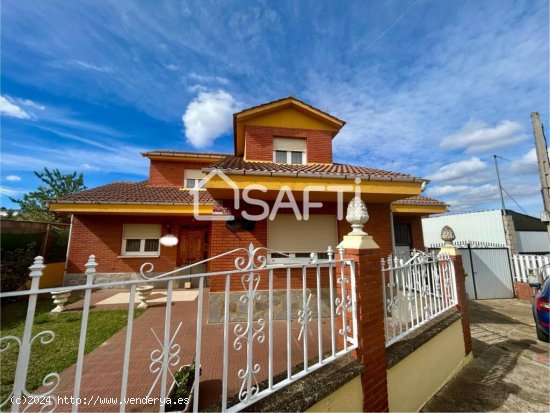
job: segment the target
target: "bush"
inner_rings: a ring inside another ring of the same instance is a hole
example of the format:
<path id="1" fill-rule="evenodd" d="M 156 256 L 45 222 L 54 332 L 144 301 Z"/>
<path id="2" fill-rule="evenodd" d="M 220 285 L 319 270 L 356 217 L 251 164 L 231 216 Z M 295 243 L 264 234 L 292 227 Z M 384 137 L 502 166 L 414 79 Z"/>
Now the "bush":
<path id="1" fill-rule="evenodd" d="M 175 379 L 177 384 L 177 388 L 175 394 L 176 398 L 185 398 L 189 397 L 189 396 L 195 376 L 195 365 L 194 363 L 190 365 L 186 365 L 180 370 L 175 374 Z"/>
<path id="2" fill-rule="evenodd" d="M 13 250 L 1 250 L 0 279 L 0 290 L 3 292 L 15 291 L 25 284 L 28 279 L 29 270 L 27 269 L 32 265 L 35 255 L 36 245 L 34 242 L 27 245 L 26 247 Z"/>

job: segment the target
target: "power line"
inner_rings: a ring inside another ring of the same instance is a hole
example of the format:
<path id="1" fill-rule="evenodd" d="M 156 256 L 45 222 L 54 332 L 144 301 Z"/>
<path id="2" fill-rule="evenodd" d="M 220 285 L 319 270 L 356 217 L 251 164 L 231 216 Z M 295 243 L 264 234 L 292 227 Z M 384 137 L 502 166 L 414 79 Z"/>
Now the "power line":
<path id="1" fill-rule="evenodd" d="M 502 189 L 515 204 L 523 211 L 525 215 L 529 215 L 517 202 L 508 192 L 503 186 Z"/>
<path id="2" fill-rule="evenodd" d="M 537 171 L 539 169 L 530 165 L 515 161 L 509 160 L 511 159 L 504 158 L 500 156 L 496 155 L 493 155 L 496 157 L 509 162 L 523 166 L 523 167 Z"/>

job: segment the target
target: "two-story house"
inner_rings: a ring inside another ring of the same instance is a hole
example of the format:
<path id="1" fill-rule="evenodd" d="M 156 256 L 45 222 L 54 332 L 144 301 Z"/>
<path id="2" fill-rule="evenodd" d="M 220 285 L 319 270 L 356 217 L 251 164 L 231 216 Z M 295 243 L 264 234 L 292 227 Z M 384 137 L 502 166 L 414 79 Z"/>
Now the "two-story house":
<path id="1" fill-rule="evenodd" d="M 116 182 L 52 201 L 50 210 L 73 213 L 72 224 L 65 279 L 65 284 L 82 283 L 84 264 L 90 254 L 96 254 L 98 278 L 106 280 L 134 278 L 143 262 L 152 262 L 158 272 L 169 271 L 252 243 L 273 250 L 268 257 L 272 261 L 306 257 L 312 252 L 325 253 L 329 245 L 334 249 L 350 228 L 344 217 L 347 204 L 358 192 L 367 206 L 371 217 L 364 228 L 379 244 L 381 256 L 411 248 L 423 249 L 421 216 L 446 212 L 446 204 L 420 195 L 425 180 L 411 175 L 334 162 L 332 141 L 346 122 L 292 97 L 288 97 L 244 110 L 234 115 L 234 154 L 158 150 L 142 153 L 150 161 L 149 178 L 142 182 Z M 234 257 L 212 261 L 200 271 L 222 271 L 234 268 Z M 170 233 L 178 241 L 176 246 L 163 246 L 159 239 Z M 223 291 L 223 285 L 212 278 L 209 292 Z M 237 218 L 231 222 L 224 219 L 230 214 Z"/>

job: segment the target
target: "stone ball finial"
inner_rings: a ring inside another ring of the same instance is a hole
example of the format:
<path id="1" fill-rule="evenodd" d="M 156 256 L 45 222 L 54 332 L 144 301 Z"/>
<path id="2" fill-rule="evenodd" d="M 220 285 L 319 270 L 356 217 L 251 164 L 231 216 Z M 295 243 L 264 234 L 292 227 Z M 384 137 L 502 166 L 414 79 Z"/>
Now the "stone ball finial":
<path id="1" fill-rule="evenodd" d="M 366 206 L 358 194 L 349 202 L 347 210 L 346 219 L 353 229 L 348 235 L 369 235 L 363 231 L 364 224 L 368 221 L 369 217 L 368 211 Z"/>
<path id="2" fill-rule="evenodd" d="M 440 237 L 444 242 L 446 247 L 447 246 L 452 246 L 453 241 L 456 239 L 455 233 L 451 227 L 446 225 L 442 228 Z"/>

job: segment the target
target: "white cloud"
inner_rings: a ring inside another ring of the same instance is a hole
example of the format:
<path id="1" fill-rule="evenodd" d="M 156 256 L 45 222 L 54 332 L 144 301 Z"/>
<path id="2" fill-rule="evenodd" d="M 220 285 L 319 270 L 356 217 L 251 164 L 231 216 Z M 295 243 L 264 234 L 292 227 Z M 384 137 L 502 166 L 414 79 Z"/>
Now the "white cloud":
<path id="1" fill-rule="evenodd" d="M 42 112 L 45 108 L 45 106 L 36 103 L 31 100 L 27 99 L 18 99 L 19 102 L 25 106 L 26 106 L 41 110 Z"/>
<path id="2" fill-rule="evenodd" d="M 100 171 L 100 168 L 97 167 L 88 163 L 82 163 L 80 166 L 80 168 L 88 171 Z"/>
<path id="3" fill-rule="evenodd" d="M 519 162 L 520 162 L 534 168 L 538 167 L 537 163 L 537 159 L 536 148 L 531 148 L 527 153 L 523 155 Z"/>
<path id="4" fill-rule="evenodd" d="M 110 73 L 114 71 L 111 66 L 104 65 L 100 65 L 79 60 L 71 60 L 63 64 L 58 65 L 61 66 L 66 66 L 75 68 L 80 69 L 94 71 L 104 73 Z"/>
<path id="5" fill-rule="evenodd" d="M 196 148 L 206 148 L 212 145 L 216 138 L 228 131 L 232 125 L 232 114 L 237 111 L 237 103 L 233 96 L 226 92 L 220 90 L 216 92 L 200 92 L 196 98 L 189 104 L 182 118 L 185 129 L 185 134 L 188 142 Z"/>
<path id="6" fill-rule="evenodd" d="M 6 116 L 13 117 L 21 119 L 30 119 L 31 115 L 24 110 L 19 106 L 14 103 L 8 98 L 0 95 L 0 113 Z"/>
<path id="7" fill-rule="evenodd" d="M 142 177 L 147 175 L 148 167 L 147 160 L 138 154 L 147 150 L 148 148 L 113 143 L 111 150 L 107 150 L 83 145 L 79 148 L 72 148 L 68 157 L 66 147 L 46 146 L 41 144 L 11 142 L 8 150 L 3 148 L 2 157 L 2 167 L 28 171 L 40 170 L 45 167 L 52 168 L 58 168 L 64 171 L 82 171 L 108 173 L 121 173 L 134 175 Z"/>
<path id="8" fill-rule="evenodd" d="M 515 175 L 538 175 L 538 167 L 536 149 L 533 147 L 518 160 L 512 160 L 513 162 L 509 167 L 508 171 Z"/>
<path id="9" fill-rule="evenodd" d="M 440 186 L 435 186 L 428 189 L 427 193 L 431 196 L 436 197 L 452 195 L 455 195 L 459 193 L 468 189 L 469 187 L 465 185 L 444 185 Z"/>
<path id="10" fill-rule="evenodd" d="M 16 182 L 17 181 L 21 181 L 21 177 L 16 175 L 9 175 L 4 178 L 8 181 Z"/>
<path id="11" fill-rule="evenodd" d="M 218 76 L 214 76 L 202 75 L 192 72 L 188 75 L 188 78 L 197 81 L 201 83 L 207 83 L 212 82 L 219 83 L 225 85 L 229 84 L 229 80 L 223 77 Z"/>
<path id="12" fill-rule="evenodd" d="M 434 181 L 453 181 L 463 179 L 485 171 L 488 167 L 487 163 L 481 160 L 477 157 L 473 157 L 468 160 L 455 162 L 442 166 L 436 173 L 428 178 Z"/>
<path id="13" fill-rule="evenodd" d="M 2 195 L 12 197 L 20 194 L 24 192 L 23 191 L 6 188 L 4 187 L 0 187 L 0 195 Z"/>
<path id="14" fill-rule="evenodd" d="M 457 133 L 444 137 L 441 142 L 440 146 L 445 149 L 465 149 L 465 153 L 474 153 L 485 152 L 493 149 L 506 147 L 523 141 L 528 137 L 523 132 L 523 127 L 518 123 L 513 121 L 505 120 L 493 127 L 487 126 L 485 123 L 477 121 L 470 121 Z"/>

